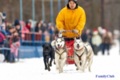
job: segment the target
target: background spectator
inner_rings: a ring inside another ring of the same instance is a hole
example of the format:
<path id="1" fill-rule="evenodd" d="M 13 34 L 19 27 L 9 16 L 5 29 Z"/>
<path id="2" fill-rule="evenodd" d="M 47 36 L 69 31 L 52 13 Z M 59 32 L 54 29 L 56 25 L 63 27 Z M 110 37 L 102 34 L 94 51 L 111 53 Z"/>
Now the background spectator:
<path id="1" fill-rule="evenodd" d="M 102 43 L 102 39 L 100 35 L 99 35 L 97 30 L 95 30 L 93 31 L 92 42 L 93 46 L 93 50 L 96 56 L 97 54 L 100 49 L 101 43 Z"/>
<path id="2" fill-rule="evenodd" d="M 107 54 L 109 55 L 110 45 L 111 47 L 112 41 L 112 35 L 109 31 L 105 31 L 107 32 L 103 35 L 102 40 L 103 38 L 102 43 L 102 54 L 104 55 L 105 54 L 105 50 L 107 50 Z"/>

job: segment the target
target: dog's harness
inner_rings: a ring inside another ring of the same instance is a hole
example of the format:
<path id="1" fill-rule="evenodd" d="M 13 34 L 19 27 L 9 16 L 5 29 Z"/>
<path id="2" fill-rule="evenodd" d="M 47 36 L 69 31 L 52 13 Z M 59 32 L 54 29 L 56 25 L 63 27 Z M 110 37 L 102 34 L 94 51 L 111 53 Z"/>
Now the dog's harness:
<path id="1" fill-rule="evenodd" d="M 84 52 L 79 56 L 75 51 L 75 53 L 78 57 L 80 61 L 81 59 L 81 58 L 84 53 Z M 87 53 L 89 51 L 87 49 L 84 45 L 84 47 Z"/>
<path id="2" fill-rule="evenodd" d="M 56 50 L 55 52 L 60 56 L 59 59 L 63 59 L 61 57 L 64 52 L 66 52 L 66 50 L 64 50 L 60 55 L 59 52 Z"/>

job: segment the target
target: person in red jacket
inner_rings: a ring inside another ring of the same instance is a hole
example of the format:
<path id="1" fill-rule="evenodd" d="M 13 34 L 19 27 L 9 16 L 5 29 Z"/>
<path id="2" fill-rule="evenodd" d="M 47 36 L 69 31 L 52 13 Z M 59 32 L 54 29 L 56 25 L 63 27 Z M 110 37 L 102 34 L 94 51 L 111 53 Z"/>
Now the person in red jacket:
<path id="1" fill-rule="evenodd" d="M 28 21 L 26 23 L 26 27 L 30 32 L 31 30 L 31 23 L 32 22 Z"/>

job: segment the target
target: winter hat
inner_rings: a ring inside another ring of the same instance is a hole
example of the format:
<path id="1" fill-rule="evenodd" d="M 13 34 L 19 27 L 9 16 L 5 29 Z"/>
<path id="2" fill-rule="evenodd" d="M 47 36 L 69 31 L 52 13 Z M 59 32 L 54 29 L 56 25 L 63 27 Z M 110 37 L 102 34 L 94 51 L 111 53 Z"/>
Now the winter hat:
<path id="1" fill-rule="evenodd" d="M 98 30 L 96 29 L 93 30 L 93 35 L 97 35 L 98 34 Z"/>
<path id="2" fill-rule="evenodd" d="M 68 2 L 73 1 L 76 3 L 77 3 L 77 0 L 68 0 Z"/>
<path id="3" fill-rule="evenodd" d="M 20 23 L 18 19 L 16 19 L 14 23 L 14 26 L 20 25 Z"/>

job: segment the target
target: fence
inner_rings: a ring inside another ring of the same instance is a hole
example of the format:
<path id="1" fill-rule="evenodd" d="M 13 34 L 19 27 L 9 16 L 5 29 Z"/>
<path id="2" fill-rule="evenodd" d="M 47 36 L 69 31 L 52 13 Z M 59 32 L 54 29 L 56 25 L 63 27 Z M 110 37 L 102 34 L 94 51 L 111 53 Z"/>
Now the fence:
<path id="1" fill-rule="evenodd" d="M 25 45 L 34 46 L 42 45 L 45 41 L 44 39 L 44 35 L 39 33 L 31 32 L 29 33 L 22 33 L 22 35 L 25 35 L 24 38 L 21 38 L 21 45 Z"/>
<path id="2" fill-rule="evenodd" d="M 20 40 L 21 44 L 19 48 L 18 58 L 26 58 L 37 57 L 41 57 L 42 55 L 42 46 L 40 46 L 44 43 L 45 43 L 44 37 L 45 37 L 43 34 L 31 32 L 32 33 L 24 33 L 25 37 L 23 39 L 21 36 Z M 7 54 L 4 52 L 9 51 L 10 53 L 11 48 L 10 48 L 10 44 L 8 44 L 9 46 L 6 47 L 5 44 L 1 44 L 3 45 L 0 45 L 0 52 L 4 53 L 2 54 Z M 10 40 L 9 42 L 11 42 Z"/>
<path id="3" fill-rule="evenodd" d="M 26 20 L 30 19 L 37 20 L 41 20 L 41 19 L 45 21 L 52 22 L 53 22 L 58 12 L 62 7 L 66 5 L 68 0 L 12 0 L 6 1 L 0 0 L 0 12 L 4 12 L 7 13 L 7 19 L 10 21 L 14 21 L 16 18 L 22 20 Z"/>

